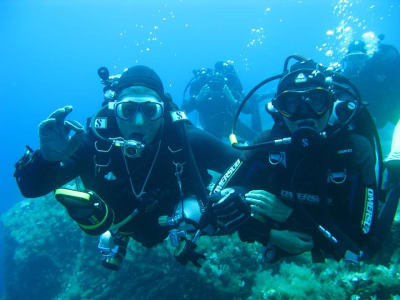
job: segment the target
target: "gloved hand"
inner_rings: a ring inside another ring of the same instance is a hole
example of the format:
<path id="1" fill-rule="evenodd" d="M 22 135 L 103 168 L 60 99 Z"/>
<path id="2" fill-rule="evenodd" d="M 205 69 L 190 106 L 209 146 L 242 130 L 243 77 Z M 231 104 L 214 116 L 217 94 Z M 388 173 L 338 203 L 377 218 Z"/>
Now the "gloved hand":
<path id="1" fill-rule="evenodd" d="M 231 103 L 233 107 L 237 107 L 235 106 L 239 103 L 238 102 L 233 95 L 232 92 L 229 87 L 225 84 L 223 88 L 223 94 L 227 100 Z"/>
<path id="2" fill-rule="evenodd" d="M 78 121 L 66 121 L 65 118 L 72 110 L 72 106 L 66 106 L 63 108 L 58 109 L 54 112 L 45 120 L 39 124 L 39 130 L 40 148 L 43 158 L 50 161 L 60 161 L 69 157 L 76 151 L 83 140 L 84 134 L 84 128 Z M 72 129 L 75 133 L 73 136 L 68 135 Z"/>
<path id="3" fill-rule="evenodd" d="M 282 223 L 286 221 L 292 212 L 294 210 L 285 204 L 277 197 L 275 195 L 263 190 L 253 190 L 245 194 L 245 201 L 249 204 L 251 209 L 251 213 L 256 219 L 258 215 L 269 217 L 271 219 Z"/>
<path id="4" fill-rule="evenodd" d="M 228 234 L 232 233 L 242 224 L 247 221 L 250 216 L 250 209 L 248 204 L 244 200 L 244 191 L 239 188 L 226 188 L 219 193 L 215 194 L 210 197 L 210 202 L 207 211 L 201 221 L 200 227 L 201 226 L 210 224 L 216 228 L 215 234 Z"/>
<path id="5" fill-rule="evenodd" d="M 198 95 L 196 96 L 195 100 L 199 102 L 202 102 L 209 99 L 211 96 L 211 90 L 209 85 L 207 84 L 205 84 L 200 90 Z"/>
<path id="6" fill-rule="evenodd" d="M 304 233 L 286 230 L 276 230 L 272 229 L 270 233 L 269 243 L 283 250 L 288 253 L 293 255 L 300 254 L 313 248 L 313 241 L 310 235 Z"/>

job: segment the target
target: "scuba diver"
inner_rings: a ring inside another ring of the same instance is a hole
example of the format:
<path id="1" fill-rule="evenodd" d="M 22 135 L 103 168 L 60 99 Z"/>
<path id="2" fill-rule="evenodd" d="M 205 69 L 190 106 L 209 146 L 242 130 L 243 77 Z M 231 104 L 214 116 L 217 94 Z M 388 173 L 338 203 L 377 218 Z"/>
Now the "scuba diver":
<path id="1" fill-rule="evenodd" d="M 215 65 L 214 70 L 203 68 L 199 70 L 193 70 L 194 77 L 188 83 L 184 91 L 182 109 L 187 113 L 197 110 L 199 114 L 200 125 L 208 132 L 220 139 L 229 135 L 234 115 L 241 101 L 244 97 L 242 85 L 233 66 L 231 61 L 223 62 L 219 61 Z M 248 107 L 244 112 L 251 115 L 251 128 L 241 121 L 238 124 L 238 135 L 249 141 L 256 137 L 256 132 L 261 131 L 261 121 L 258 106 Z M 186 94 L 189 88 L 190 99 L 186 99 Z"/>
<path id="2" fill-rule="evenodd" d="M 361 94 L 362 99 L 367 102 L 369 106 L 369 110 L 374 118 L 378 128 L 382 128 L 389 123 L 396 125 L 392 139 L 392 145 L 391 150 L 385 161 L 391 173 L 390 176 L 398 179 L 393 179 L 399 181 L 400 177 L 400 56 L 399 52 L 394 46 L 383 43 L 384 35 L 375 36 L 373 32 L 363 34 L 362 39 L 353 41 L 348 47 L 348 51 L 342 62 L 344 75 L 350 79 L 357 87 Z"/>
<path id="3" fill-rule="evenodd" d="M 295 255 L 310 250 L 314 261 L 322 261 L 327 257 L 356 261 L 364 259 L 375 252 L 392 223 L 397 204 L 398 195 L 389 199 L 378 213 L 378 199 L 381 193 L 382 161 L 379 138 L 372 118 L 360 98 L 358 91 L 352 83 L 342 75 L 298 55 L 292 55 L 286 59 L 283 73 L 266 79 L 250 91 L 243 101 L 235 117 L 236 122 L 242 108 L 254 92 L 271 81 L 279 80 L 275 98 L 265 106 L 275 122 L 271 130 L 264 131 L 252 144 L 239 143 L 235 135 L 235 122 L 230 137 L 232 145 L 236 148 L 245 150 L 242 155 L 215 184 L 213 192 L 218 192 L 230 186 L 242 186 L 247 192 L 243 197 L 250 207 L 251 217 L 239 227 L 239 237 L 246 242 L 257 241 L 265 245 L 264 259 L 269 262 L 274 262 L 283 256 Z M 297 60 L 289 69 L 289 63 L 292 58 Z M 379 168 L 376 174 L 375 170 L 376 164 Z"/>
<path id="4" fill-rule="evenodd" d="M 369 104 L 369 109 L 376 121 L 378 128 L 385 126 L 388 123 L 396 124 L 400 115 L 400 101 L 398 101 L 400 90 L 399 86 L 400 82 L 400 55 L 397 49 L 393 46 L 382 43 L 384 36 L 380 35 L 374 39 L 374 43 L 364 39 L 354 41 L 349 45 L 347 54 L 342 61 L 343 73 L 348 78 L 355 84 L 360 91 L 362 99 Z M 365 36 L 373 35 L 371 33 Z"/>
<path id="5" fill-rule="evenodd" d="M 207 170 L 212 170 L 220 173 L 239 156 L 238 152 L 209 134 L 190 125 L 184 113 L 172 101 L 169 95 L 164 93 L 163 85 L 158 75 L 151 69 L 145 66 L 134 66 L 115 76 L 111 76 L 104 66 L 98 72 L 105 86 L 103 106 L 89 121 L 86 131 L 78 122 L 65 120 L 72 110 L 71 105 L 58 109 L 39 125 L 40 150 L 33 151 L 31 147 L 16 164 L 15 177 L 23 197 L 40 197 L 54 190 L 55 199 L 65 207 L 69 215 L 86 234 L 100 235 L 99 248 L 103 255 L 103 265 L 112 270 L 118 270 L 124 258 L 129 239 L 132 238 L 146 247 L 153 247 L 168 237 L 180 247 L 179 241 L 186 240 L 185 226 L 192 227 L 192 231 L 196 232 L 201 217 L 207 206 L 218 212 L 219 205 L 208 200 L 204 184 L 211 180 Z M 199 266 L 198 260 L 205 257 L 194 251 L 195 244 L 191 241 L 184 247 L 177 249 L 176 258 L 183 263 L 190 261 Z M 81 180 L 75 189 L 62 186 L 79 176 Z"/>

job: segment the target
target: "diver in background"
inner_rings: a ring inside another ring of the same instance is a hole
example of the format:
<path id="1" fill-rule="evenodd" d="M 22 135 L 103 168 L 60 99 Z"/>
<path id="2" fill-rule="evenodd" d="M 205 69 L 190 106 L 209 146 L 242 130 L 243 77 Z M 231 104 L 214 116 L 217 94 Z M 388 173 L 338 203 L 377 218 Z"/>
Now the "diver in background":
<path id="1" fill-rule="evenodd" d="M 264 132 L 250 145 L 240 145 L 233 135 L 231 139 L 233 146 L 246 150 L 240 159 L 233 164 L 215 185 L 214 191 L 217 192 L 227 187 L 240 185 L 248 191 L 245 195 L 245 201 L 250 205 L 252 217 L 238 229 L 241 240 L 248 242 L 258 241 L 266 246 L 264 258 L 271 263 L 282 256 L 294 255 L 311 250 L 314 261 L 322 261 L 326 257 L 356 261 L 364 258 L 365 248 L 369 248 L 372 253 L 376 244 L 372 242 L 376 234 L 378 188 L 375 173 L 375 156 L 374 147 L 378 138 L 373 121 L 350 84 L 342 75 L 328 71 L 312 61 L 298 56 L 291 56 L 285 62 L 284 73 L 264 80 L 264 84 L 280 78 L 275 97 L 272 102 L 268 104 L 267 109 L 275 121 L 273 128 Z M 289 69 L 287 64 L 292 57 L 300 60 Z M 256 90 L 254 88 L 244 101 Z"/>
<path id="2" fill-rule="evenodd" d="M 400 80 L 400 56 L 399 52 L 394 46 L 382 43 L 385 35 L 380 35 L 376 38 L 374 34 L 369 33 L 360 40 L 353 41 L 348 48 L 348 52 L 342 62 L 344 74 L 355 84 L 360 91 L 363 101 L 367 102 L 369 106 L 369 110 L 375 119 L 378 128 L 382 128 L 388 123 L 393 123 L 396 127 L 393 134 L 391 152 L 385 160 L 390 172 L 392 168 L 400 176 Z"/>
<path id="3" fill-rule="evenodd" d="M 92 117 L 86 131 L 78 122 L 65 120 L 72 110 L 71 105 L 58 109 L 39 125 L 40 149 L 35 151 L 29 148 L 25 155 L 16 164 L 15 177 L 23 197 L 34 198 L 55 191 L 55 197 L 66 209 L 70 216 L 85 233 L 92 235 L 101 235 L 99 247 L 104 257 L 103 266 L 118 271 L 124 258 L 130 237 L 147 247 L 153 247 L 169 236 L 177 249 L 176 258 L 182 263 L 192 262 L 199 266 L 198 260 L 205 257 L 194 252 L 195 244 L 189 241 L 182 249 L 179 241 L 187 239 L 188 223 L 194 232 L 207 205 L 208 211 L 218 210 L 218 204 L 209 205 L 204 185 L 210 180 L 209 169 L 220 173 L 238 157 L 238 152 L 209 134 L 191 125 L 184 114 L 164 91 L 163 85 L 158 75 L 151 69 L 145 66 L 135 66 L 114 77 L 109 76 L 107 68 L 99 68 L 99 74 L 106 86 L 104 106 Z M 74 189 L 61 187 L 79 175 L 84 187 Z M 232 195 L 224 198 L 225 203 L 236 200 Z M 229 217 L 223 220 L 229 222 Z"/>
<path id="4" fill-rule="evenodd" d="M 197 110 L 199 114 L 200 124 L 205 130 L 220 139 L 224 137 L 228 137 L 235 114 L 239 106 L 240 102 L 244 97 L 243 88 L 232 63 L 228 62 L 216 62 L 214 69 L 202 69 L 193 71 L 194 77 L 188 84 L 185 90 L 182 108 L 187 113 Z M 251 108 L 247 106 L 245 113 L 251 115 L 251 128 L 241 121 L 238 123 L 238 135 L 248 140 L 255 138 L 257 132 L 261 132 L 261 121 L 257 105 Z M 185 93 L 189 87 L 190 98 L 185 100 Z"/>
<path id="5" fill-rule="evenodd" d="M 376 120 L 376 123 L 379 129 L 389 123 L 397 124 L 400 114 L 400 55 L 398 51 L 394 46 L 382 43 L 384 36 L 380 35 L 374 50 L 369 50 L 372 46 L 363 40 L 357 40 L 351 43 L 348 48 L 348 52 L 342 62 L 344 74 L 347 77 L 355 84 L 360 91 L 363 100 L 368 103 L 371 112 Z"/>

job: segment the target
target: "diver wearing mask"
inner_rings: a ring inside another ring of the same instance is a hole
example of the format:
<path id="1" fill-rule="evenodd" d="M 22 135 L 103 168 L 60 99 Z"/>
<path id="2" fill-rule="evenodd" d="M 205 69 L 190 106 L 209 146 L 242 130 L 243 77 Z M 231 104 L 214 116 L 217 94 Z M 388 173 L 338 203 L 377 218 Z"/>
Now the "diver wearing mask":
<path id="1" fill-rule="evenodd" d="M 363 136 L 359 130 L 361 115 L 367 113 L 349 82 L 342 76 L 329 71 L 314 62 L 298 56 L 292 56 L 287 59 L 283 73 L 268 79 L 258 85 L 246 96 L 245 101 L 259 88 L 270 81 L 279 79 L 276 95 L 265 107 L 275 121 L 273 128 L 264 132 L 250 145 L 240 144 L 232 133 L 231 140 L 233 146 L 247 150 L 228 170 L 215 185 L 214 193 L 227 187 L 239 185 L 246 189 L 245 200 L 250 207 L 252 217 L 239 228 L 240 239 L 247 242 L 257 241 L 266 246 L 264 258 L 270 262 L 276 261 L 279 257 L 299 254 L 311 250 L 315 261 L 320 261 L 327 257 L 357 261 L 364 257 L 364 250 L 374 231 L 377 203 L 377 181 L 375 175 L 375 165 L 374 140 Z M 293 57 L 300 60 L 289 69 L 288 62 Z M 368 124 L 373 124 L 370 118 Z"/>
<path id="2" fill-rule="evenodd" d="M 180 208 L 193 215 L 193 211 L 199 212 L 198 221 L 207 202 L 204 186 L 210 179 L 207 169 L 222 173 L 238 156 L 238 152 L 210 135 L 190 125 L 185 115 L 164 92 L 163 84 L 157 74 L 151 69 L 145 66 L 136 66 L 125 70 L 122 74 L 110 77 L 106 68 L 100 68 L 99 74 L 105 85 L 103 107 L 90 119 L 86 131 L 78 122 L 65 120 L 73 107 L 67 106 L 57 110 L 39 125 L 40 149 L 35 151 L 29 148 L 26 154 L 16 164 L 15 176 L 22 194 L 26 197 L 39 197 L 55 190 L 55 198 L 64 206 L 71 217 L 83 231 L 91 235 L 101 235 L 99 247 L 104 257 L 103 265 L 113 270 L 120 269 L 130 237 L 147 247 L 153 247 L 169 236 L 175 224 L 166 222 L 169 216 L 173 217 L 176 210 Z M 83 184 L 75 189 L 61 187 L 79 175 Z M 184 258 L 197 264 L 198 256 Z"/>
<path id="3" fill-rule="evenodd" d="M 363 100 L 369 104 L 369 109 L 375 120 L 378 128 L 382 128 L 392 122 L 395 126 L 398 121 L 400 112 L 399 100 L 400 66 L 400 56 L 399 52 L 394 46 L 383 43 L 384 35 L 377 35 L 371 33 L 368 35 L 364 34 L 360 40 L 355 40 L 349 45 L 347 53 L 341 63 L 344 75 L 352 81 L 356 85 L 360 92 Z M 373 39 L 371 40 L 365 39 L 368 37 Z"/>
<path id="4" fill-rule="evenodd" d="M 343 71 L 345 75 L 355 84 L 360 91 L 363 100 L 368 103 L 370 111 L 374 118 L 378 128 L 383 128 L 389 123 L 395 124 L 390 152 L 384 161 L 389 173 L 387 185 L 400 184 L 400 107 L 399 103 L 400 91 L 400 54 L 397 48 L 392 45 L 384 43 L 384 34 L 376 36 L 373 32 L 362 35 L 361 40 L 355 40 L 349 45 L 347 54 L 342 61 Z M 385 131 L 381 131 L 384 139 L 390 138 L 385 135 Z"/>
<path id="5" fill-rule="evenodd" d="M 199 70 L 193 70 L 194 77 L 188 83 L 183 94 L 183 100 L 182 109 L 188 114 L 194 111 L 198 111 L 199 121 L 203 129 L 220 139 L 226 138 L 229 134 L 234 115 L 240 103 L 244 96 L 243 88 L 232 62 L 223 62 L 221 61 L 216 63 L 214 69 L 209 69 L 203 68 Z M 258 105 L 250 107 L 246 107 L 243 112 L 251 116 L 251 127 L 241 120 L 238 121 L 238 135 L 248 140 L 255 139 L 257 130 L 261 130 L 261 123 L 259 114 Z M 256 98 L 262 98 L 259 94 Z"/>

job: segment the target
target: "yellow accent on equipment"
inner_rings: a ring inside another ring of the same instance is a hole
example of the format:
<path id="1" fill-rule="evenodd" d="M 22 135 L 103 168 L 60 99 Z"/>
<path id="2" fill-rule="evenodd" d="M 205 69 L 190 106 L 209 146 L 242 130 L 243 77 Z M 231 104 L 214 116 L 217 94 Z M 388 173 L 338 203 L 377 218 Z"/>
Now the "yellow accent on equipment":
<path id="1" fill-rule="evenodd" d="M 236 135 L 233 133 L 232 132 L 229 136 L 229 138 L 231 145 L 236 144 L 238 144 L 238 141 Z"/>
<path id="2" fill-rule="evenodd" d="M 65 196 L 77 198 L 85 200 L 89 200 L 91 196 L 89 193 L 82 192 L 74 190 L 73 190 L 61 188 L 55 190 L 55 195 L 57 199 L 57 196 Z"/>
<path id="3" fill-rule="evenodd" d="M 105 215 L 102 221 L 99 221 L 101 222 L 93 225 L 86 225 L 80 224 L 78 223 L 79 226 L 84 229 L 88 230 L 92 230 L 97 228 L 103 224 L 107 219 L 109 211 L 108 208 L 107 204 L 105 207 L 106 209 Z"/>
<path id="4" fill-rule="evenodd" d="M 90 202 L 94 200 L 92 198 L 97 199 L 93 201 L 98 201 L 104 202 L 101 198 L 95 194 L 90 192 L 83 192 L 75 190 L 68 189 L 62 188 L 58 188 L 60 189 L 56 189 L 54 194 L 56 199 L 65 206 L 63 199 L 67 199 L 70 198 L 76 201 L 85 201 Z M 82 224 L 75 220 L 78 225 L 83 229 L 90 231 L 98 228 L 103 225 L 109 216 L 109 210 L 108 205 L 104 205 L 105 207 L 105 211 L 104 216 L 100 222 L 98 220 L 94 215 L 89 218 L 90 221 L 96 223 L 92 225 L 88 225 Z"/>

